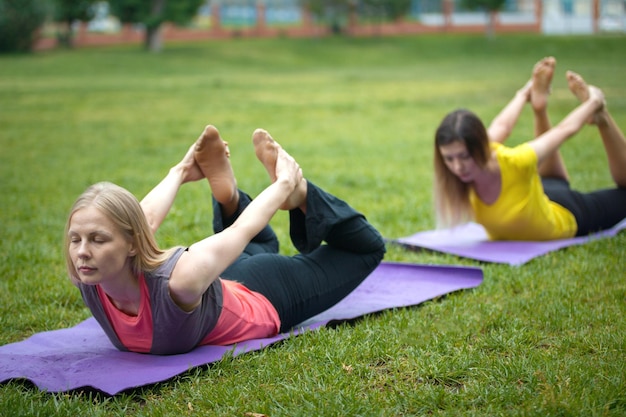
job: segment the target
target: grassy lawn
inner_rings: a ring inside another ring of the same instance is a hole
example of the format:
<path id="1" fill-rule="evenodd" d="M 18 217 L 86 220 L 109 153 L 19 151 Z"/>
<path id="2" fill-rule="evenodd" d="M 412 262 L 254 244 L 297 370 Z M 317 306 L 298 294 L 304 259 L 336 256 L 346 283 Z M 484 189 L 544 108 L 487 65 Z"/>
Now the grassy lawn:
<path id="1" fill-rule="evenodd" d="M 61 245 L 66 213 L 76 197 L 91 183 L 106 179 L 128 188 L 140 198 L 176 163 L 207 123 L 215 124 L 229 143 L 240 186 L 255 196 L 267 183 L 266 172 L 254 156 L 250 135 L 256 127 L 266 128 L 300 163 L 307 177 L 362 210 L 386 238 L 398 237 L 434 227 L 431 195 L 433 130 L 449 110 L 467 106 L 489 121 L 528 78 L 534 62 L 551 54 L 559 60 L 549 108 L 555 123 L 577 104 L 567 89 L 564 73 L 571 68 L 603 88 L 616 121 L 626 129 L 625 36 L 547 37 L 502 35 L 491 41 L 479 36 L 435 36 L 378 39 L 238 40 L 189 44 L 168 44 L 160 55 L 149 55 L 134 47 L 49 52 L 26 56 L 0 56 L 0 344 L 17 342 L 37 332 L 72 326 L 90 316 L 78 293 L 66 277 Z M 79 393 L 50 395 L 18 382 L 0 385 L 0 415 L 186 416 L 191 415 L 240 416 L 258 413 L 270 416 L 394 416 L 399 415 L 472 416 L 626 416 L 626 233 L 617 237 L 559 251 L 519 267 L 488 265 L 429 252 L 410 252 L 390 245 L 386 261 L 482 266 L 486 280 L 478 289 L 454 294 L 419 306 L 367 317 L 351 325 L 309 333 L 264 350 L 224 360 L 206 368 L 193 370 L 167 382 L 113 398 Z M 157 237 L 162 246 L 191 243 L 211 232 L 211 214 L 207 182 L 185 185 Z M 589 126 L 562 148 L 575 187 L 584 191 L 612 185 L 598 131 Z M 288 241 L 287 216 L 280 212 L 272 221 L 287 253 L 295 251 Z M 532 117 L 526 111 L 510 143 L 526 140 L 532 136 Z"/>

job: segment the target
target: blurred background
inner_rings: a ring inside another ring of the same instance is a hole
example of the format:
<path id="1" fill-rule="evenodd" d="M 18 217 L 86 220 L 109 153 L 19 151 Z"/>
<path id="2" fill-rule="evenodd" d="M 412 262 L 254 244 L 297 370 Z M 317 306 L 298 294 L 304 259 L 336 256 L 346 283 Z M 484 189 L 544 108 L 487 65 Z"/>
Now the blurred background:
<path id="1" fill-rule="evenodd" d="M 489 37 L 499 32 L 526 32 L 546 34 L 588 34 L 608 32 L 623 33 L 626 29 L 626 1 L 622 0 L 175 0 L 119 0 L 101 1 L 79 0 L 0 0 L 0 51 L 48 49 L 58 47 L 77 47 L 121 43 L 138 43 L 155 52 L 161 50 L 164 40 L 187 40 L 250 36 L 257 37 L 280 36 L 284 37 L 323 36 L 331 34 L 342 34 L 354 36 L 373 36 L 453 32 L 470 33 L 484 31 Z"/>

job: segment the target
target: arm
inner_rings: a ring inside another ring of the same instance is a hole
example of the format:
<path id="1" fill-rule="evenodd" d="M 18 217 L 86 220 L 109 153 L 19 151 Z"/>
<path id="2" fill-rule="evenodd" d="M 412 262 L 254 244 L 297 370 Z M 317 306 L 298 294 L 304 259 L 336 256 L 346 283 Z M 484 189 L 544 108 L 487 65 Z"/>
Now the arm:
<path id="1" fill-rule="evenodd" d="M 233 224 L 221 232 L 204 239 L 190 246 L 188 250 L 179 260 L 171 276 L 169 285 L 171 297 L 180 307 L 188 311 L 199 305 L 202 295 L 224 270 L 238 258 L 252 238 L 258 234 L 269 222 L 274 215 L 291 194 L 302 177 L 301 170 L 295 161 L 285 153 L 279 153 L 276 166 L 277 179 L 257 196 L 244 210 Z"/>
<path id="2" fill-rule="evenodd" d="M 175 166 L 171 168 L 167 175 L 142 199 L 140 203 L 149 225 L 153 233 L 155 233 L 171 208 L 180 186 L 186 182 L 200 180 L 203 176 L 193 157 L 195 144 L 190 147 L 182 161 Z"/>
<path id="3" fill-rule="evenodd" d="M 603 107 L 604 97 L 602 91 L 590 85 L 589 90 L 590 95 L 589 99 L 582 103 L 571 112 L 559 123 L 554 127 L 532 141 L 528 142 L 537 155 L 539 164 L 548 156 L 554 152 L 568 139 L 577 133 L 598 110 Z"/>
<path id="4" fill-rule="evenodd" d="M 531 82 L 528 82 L 522 89 L 518 90 L 515 95 L 511 100 L 500 112 L 493 120 L 487 130 L 488 136 L 491 141 L 502 143 L 509 137 L 522 111 L 524 106 L 528 101 L 530 97 L 530 92 Z"/>

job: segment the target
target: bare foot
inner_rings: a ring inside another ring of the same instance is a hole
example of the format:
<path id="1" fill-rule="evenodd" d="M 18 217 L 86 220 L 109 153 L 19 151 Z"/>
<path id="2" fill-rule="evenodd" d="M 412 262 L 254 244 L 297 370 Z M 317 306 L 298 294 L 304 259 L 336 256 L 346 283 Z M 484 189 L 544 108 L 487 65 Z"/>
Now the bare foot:
<path id="1" fill-rule="evenodd" d="M 566 75 L 567 80 L 570 91 L 575 95 L 580 102 L 585 102 L 589 97 L 589 90 L 587 85 L 583 78 L 578 74 L 572 71 L 567 70 Z"/>
<path id="2" fill-rule="evenodd" d="M 256 129 L 253 134 L 253 142 L 255 149 L 255 153 L 257 157 L 264 166 L 269 175 L 272 182 L 276 181 L 275 167 L 278 155 L 278 152 L 281 148 L 279 144 L 274 140 L 268 132 L 262 129 Z"/>
<path id="3" fill-rule="evenodd" d="M 545 57 L 534 65 L 532 76 L 532 83 L 530 97 L 531 105 L 535 111 L 544 111 L 547 107 L 548 97 L 550 93 L 552 80 L 556 64 L 556 59 L 553 57 Z"/>
<path id="4" fill-rule="evenodd" d="M 221 138 L 217 129 L 213 125 L 208 125 L 204 130 L 200 137 L 195 143 L 194 156 L 195 160 L 203 174 L 208 179 L 213 195 L 220 204 L 225 205 L 231 204 L 237 200 L 238 196 L 237 185 L 233 170 L 229 160 L 229 154 L 228 144 Z"/>
<path id="5" fill-rule="evenodd" d="M 572 71 L 567 71 L 566 76 L 568 84 L 570 90 L 577 98 L 581 103 L 586 101 L 589 99 L 590 95 L 589 87 L 582 77 L 578 74 Z M 605 105 L 603 105 L 587 122 L 590 124 L 596 124 L 601 121 L 604 114 Z"/>
<path id="6" fill-rule="evenodd" d="M 272 182 L 276 182 L 276 162 L 278 158 L 279 152 L 285 152 L 282 148 L 271 136 L 268 132 L 262 129 L 256 129 L 253 134 L 253 142 L 255 149 L 255 153 L 257 157 L 264 166 L 269 175 Z M 304 212 L 306 208 L 307 181 L 303 178 L 285 202 L 280 208 L 283 210 L 290 210 L 300 207 Z"/>

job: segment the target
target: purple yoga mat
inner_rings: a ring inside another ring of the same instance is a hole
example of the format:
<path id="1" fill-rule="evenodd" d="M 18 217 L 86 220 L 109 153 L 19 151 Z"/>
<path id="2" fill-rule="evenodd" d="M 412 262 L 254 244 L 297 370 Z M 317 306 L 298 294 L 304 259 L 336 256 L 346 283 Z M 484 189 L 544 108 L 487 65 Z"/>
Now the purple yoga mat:
<path id="1" fill-rule="evenodd" d="M 196 367 L 220 360 L 230 350 L 236 355 L 261 349 L 293 335 L 326 325 L 332 321 L 348 320 L 387 309 L 417 305 L 423 302 L 459 290 L 477 287 L 482 282 L 483 274 L 480 268 L 448 266 L 432 266 L 401 263 L 383 262 L 359 287 L 336 305 L 299 326 L 299 330 L 269 338 L 252 340 L 229 346 L 201 346 L 188 353 L 178 355 L 160 356 L 117 351 L 109 341 L 95 320 L 91 318 L 71 328 L 38 333 L 23 341 L 0 346 L 0 382 L 16 379 L 23 379 L 33 382 L 39 389 L 51 392 L 61 392 L 79 389 L 93 389 L 112 395 L 131 389 L 163 381 Z"/>
<path id="2" fill-rule="evenodd" d="M 388 240 L 411 249 L 427 249 L 481 261 L 495 263 L 504 263 L 512 265 L 521 265 L 537 257 L 569 246 L 583 244 L 595 239 L 615 236 L 618 232 L 626 227 L 626 218 L 612 228 L 601 232 L 581 237 L 548 241 L 489 241 L 485 229 L 481 225 L 471 222 L 454 228 L 419 232 L 410 236 Z"/>

